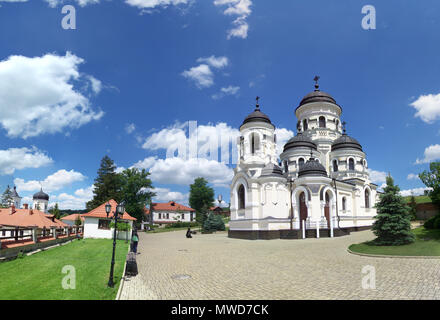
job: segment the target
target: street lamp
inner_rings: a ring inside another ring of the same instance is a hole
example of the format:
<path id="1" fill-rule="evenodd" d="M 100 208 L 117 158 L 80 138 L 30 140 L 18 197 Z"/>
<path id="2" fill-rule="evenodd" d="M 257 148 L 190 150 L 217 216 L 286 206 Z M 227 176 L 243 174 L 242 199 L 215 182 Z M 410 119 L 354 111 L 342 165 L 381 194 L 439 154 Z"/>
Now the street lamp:
<path id="1" fill-rule="evenodd" d="M 113 216 L 109 219 L 114 218 L 115 222 L 114 232 L 113 243 L 113 247 L 111 265 L 110 274 L 108 283 L 108 287 L 114 288 L 114 284 L 113 277 L 115 260 L 116 238 L 117 226 L 118 218 L 122 218 L 123 214 L 125 211 L 125 206 L 123 201 L 116 206 L 116 211 L 113 212 Z M 110 203 L 105 204 L 105 209 L 107 216 L 108 219 L 111 212 L 112 207 Z"/>

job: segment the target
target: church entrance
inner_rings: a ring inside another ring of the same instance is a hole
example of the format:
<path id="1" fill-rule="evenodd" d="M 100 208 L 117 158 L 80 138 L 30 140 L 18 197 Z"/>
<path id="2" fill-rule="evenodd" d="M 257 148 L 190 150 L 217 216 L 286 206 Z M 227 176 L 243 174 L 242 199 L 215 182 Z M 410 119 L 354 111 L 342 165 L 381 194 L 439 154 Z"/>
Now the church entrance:
<path id="1" fill-rule="evenodd" d="M 325 202 L 324 213 L 327 223 L 327 228 L 330 228 L 330 198 L 328 193 L 326 193 L 325 196 Z"/>
<path id="2" fill-rule="evenodd" d="M 303 192 L 302 192 L 299 197 L 299 203 L 300 223 L 300 227 L 302 230 L 302 221 L 307 219 L 307 209 L 305 197 L 305 193 Z"/>

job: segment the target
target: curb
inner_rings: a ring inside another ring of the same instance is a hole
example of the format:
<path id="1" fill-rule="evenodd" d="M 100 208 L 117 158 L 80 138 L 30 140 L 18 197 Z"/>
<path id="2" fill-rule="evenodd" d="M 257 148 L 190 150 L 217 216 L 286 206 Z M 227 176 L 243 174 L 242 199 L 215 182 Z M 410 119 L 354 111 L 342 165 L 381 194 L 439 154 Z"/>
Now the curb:
<path id="1" fill-rule="evenodd" d="M 119 287 L 115 300 L 120 300 L 120 298 L 122 291 L 123 286 L 125 282 L 125 275 L 127 260 L 125 260 L 123 272 L 120 283 Z M 128 254 L 130 251 L 130 242 L 128 248 Z"/>
<path id="2" fill-rule="evenodd" d="M 347 252 L 351 254 L 360 256 L 378 258 L 395 258 L 414 259 L 440 259 L 440 256 L 408 256 L 388 255 L 383 255 L 373 254 L 369 254 L 354 252 L 349 249 L 347 249 Z"/>

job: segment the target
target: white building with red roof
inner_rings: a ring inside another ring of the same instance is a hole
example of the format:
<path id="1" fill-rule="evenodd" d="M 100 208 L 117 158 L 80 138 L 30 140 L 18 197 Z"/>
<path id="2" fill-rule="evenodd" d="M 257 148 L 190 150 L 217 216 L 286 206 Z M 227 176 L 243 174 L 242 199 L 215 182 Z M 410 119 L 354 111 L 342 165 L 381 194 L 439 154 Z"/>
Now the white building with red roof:
<path id="1" fill-rule="evenodd" d="M 84 218 L 84 238 L 105 238 L 109 239 L 113 238 L 114 229 L 110 227 L 111 222 L 115 222 L 112 218 L 113 214 L 116 210 L 118 204 L 114 199 L 107 201 L 111 206 L 111 212 L 108 217 L 105 208 L 106 202 L 89 212 L 81 215 L 82 218 Z M 137 220 L 131 216 L 125 211 L 121 218 L 118 218 L 118 222 L 127 223 L 130 225 L 130 230 L 133 228 L 133 222 Z M 118 232 L 118 238 L 122 239 L 126 239 L 126 232 Z"/>
<path id="2" fill-rule="evenodd" d="M 195 221 L 195 210 L 191 208 L 173 201 L 170 201 L 166 203 L 152 203 L 152 217 L 149 209 L 145 209 L 146 220 L 156 225 L 163 225 L 178 222 L 191 222 Z"/>

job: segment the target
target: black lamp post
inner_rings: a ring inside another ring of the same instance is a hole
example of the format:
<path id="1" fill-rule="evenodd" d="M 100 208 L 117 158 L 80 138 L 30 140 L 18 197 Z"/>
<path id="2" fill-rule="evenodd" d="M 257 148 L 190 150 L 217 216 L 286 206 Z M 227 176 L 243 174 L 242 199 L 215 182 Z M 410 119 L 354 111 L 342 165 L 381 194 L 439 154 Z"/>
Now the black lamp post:
<path id="1" fill-rule="evenodd" d="M 109 218 L 114 218 L 115 222 L 114 232 L 113 243 L 113 247 L 111 265 L 110 274 L 108 283 L 108 287 L 114 288 L 113 274 L 114 272 L 115 256 L 117 228 L 117 224 L 119 216 L 122 218 L 123 214 L 125 210 L 124 202 L 122 202 L 116 206 L 116 211 L 113 212 L 113 216 Z M 108 218 L 110 213 L 111 213 L 112 206 L 108 202 L 105 206 L 105 210 Z"/>

